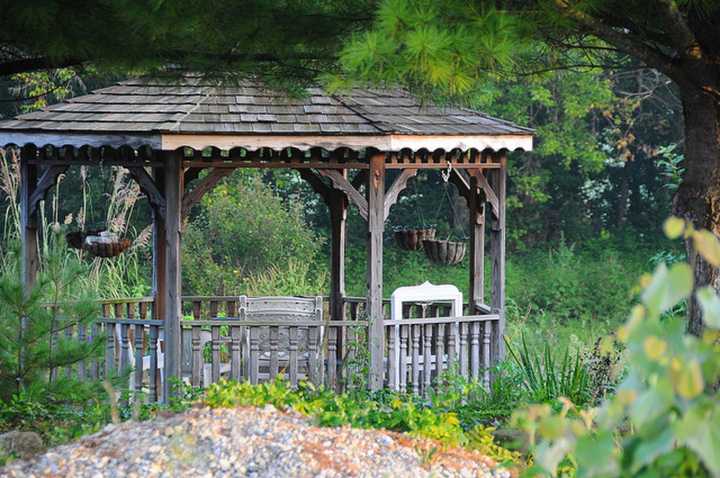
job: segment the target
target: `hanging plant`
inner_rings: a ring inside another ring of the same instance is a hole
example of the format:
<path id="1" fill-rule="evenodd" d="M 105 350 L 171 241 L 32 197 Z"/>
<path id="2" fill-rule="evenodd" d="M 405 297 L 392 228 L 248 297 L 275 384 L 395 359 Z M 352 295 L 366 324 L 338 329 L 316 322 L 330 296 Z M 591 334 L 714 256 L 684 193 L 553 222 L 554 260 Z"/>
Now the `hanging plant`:
<path id="1" fill-rule="evenodd" d="M 426 239 L 422 241 L 422 246 L 426 256 L 431 261 L 437 264 L 446 265 L 456 265 L 462 262 L 465 256 L 467 247 L 466 242 L 451 241 L 447 240 Z"/>
<path id="2" fill-rule="evenodd" d="M 401 227 L 396 227 L 394 230 L 394 235 L 397 245 L 402 249 L 412 251 L 421 249 L 423 241 L 427 239 L 434 239 L 436 234 L 436 229 L 433 225 L 428 227 L 419 228 Z"/>
<path id="3" fill-rule="evenodd" d="M 118 256 L 130 247 L 132 243 L 129 239 L 121 238 L 112 232 L 101 230 L 92 230 L 88 231 L 74 231 L 66 234 L 66 240 L 68 245 L 73 248 L 83 250 L 96 257 L 108 258 Z"/>

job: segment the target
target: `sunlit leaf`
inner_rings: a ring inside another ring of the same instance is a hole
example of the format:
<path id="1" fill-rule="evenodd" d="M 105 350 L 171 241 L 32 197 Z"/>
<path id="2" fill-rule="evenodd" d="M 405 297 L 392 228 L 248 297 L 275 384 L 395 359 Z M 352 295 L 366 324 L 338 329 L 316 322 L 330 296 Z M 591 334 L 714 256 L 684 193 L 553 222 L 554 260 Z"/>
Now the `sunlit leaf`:
<path id="1" fill-rule="evenodd" d="M 696 452 L 713 476 L 720 476 L 720 414 L 717 403 L 699 404 L 688 410 L 682 420 L 675 425 L 676 436 L 680 442 Z"/>
<path id="2" fill-rule="evenodd" d="M 695 249 L 711 264 L 715 267 L 720 267 L 720 242 L 716 236 L 712 232 L 705 230 L 695 231 L 692 237 Z"/>
<path id="3" fill-rule="evenodd" d="M 643 349 L 645 353 L 650 360 L 657 361 L 664 355 L 667 350 L 667 342 L 655 336 L 648 336 L 643 343 Z"/>
<path id="4" fill-rule="evenodd" d="M 667 237 L 671 239 L 675 239 L 681 236 L 684 230 L 685 226 L 685 221 L 675 216 L 670 216 L 665 222 L 663 226 L 664 231 Z"/>
<path id="5" fill-rule="evenodd" d="M 696 292 L 696 296 L 701 306 L 703 313 L 703 319 L 706 325 L 711 328 L 720 329 L 720 300 L 712 287 L 707 286 L 700 289 Z"/>
<path id="6" fill-rule="evenodd" d="M 670 269 L 663 263 L 658 266 L 654 274 L 651 282 L 642 294 L 642 299 L 648 309 L 656 314 L 660 314 L 666 311 L 688 297 L 692 290 L 693 284 L 693 275 L 692 270 L 687 263 L 677 263 L 672 265 Z"/>
<path id="7" fill-rule="evenodd" d="M 685 363 L 677 359 L 673 359 L 671 367 L 671 374 L 674 386 L 678 394 L 685 399 L 693 399 L 702 393 L 704 389 L 704 380 L 699 362 L 695 359 Z"/>

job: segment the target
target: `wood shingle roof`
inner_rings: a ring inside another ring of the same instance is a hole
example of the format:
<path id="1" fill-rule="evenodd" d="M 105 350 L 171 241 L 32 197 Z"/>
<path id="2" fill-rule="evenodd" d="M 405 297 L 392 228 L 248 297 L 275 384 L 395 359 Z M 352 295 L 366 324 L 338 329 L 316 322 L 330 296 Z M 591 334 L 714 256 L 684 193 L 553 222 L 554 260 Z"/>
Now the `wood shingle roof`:
<path id="1" fill-rule="evenodd" d="M 73 134 L 134 135 L 205 135 L 262 136 L 266 135 L 361 136 L 403 135 L 426 136 L 463 135 L 521 136 L 526 138 L 532 135 L 532 130 L 469 109 L 422 104 L 418 99 L 401 89 L 356 89 L 333 96 L 318 88 L 308 88 L 304 97 L 291 97 L 284 92 L 268 89 L 258 82 L 246 81 L 229 86 L 219 86 L 196 75 L 170 81 L 149 78 L 128 80 L 10 120 L 0 121 L 0 144 L 4 134 L 8 139 L 15 133 L 43 133 L 47 135 Z"/>

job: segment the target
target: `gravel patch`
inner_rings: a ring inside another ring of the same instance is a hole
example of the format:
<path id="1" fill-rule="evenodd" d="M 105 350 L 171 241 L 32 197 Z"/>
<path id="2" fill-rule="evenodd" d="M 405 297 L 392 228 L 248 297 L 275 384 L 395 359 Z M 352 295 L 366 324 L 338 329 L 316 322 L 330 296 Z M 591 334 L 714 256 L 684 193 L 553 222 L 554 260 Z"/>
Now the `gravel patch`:
<path id="1" fill-rule="evenodd" d="M 109 425 L 101 431 L 72 443 L 52 449 L 27 461 L 15 461 L 0 470 L 0 477 L 178 477 L 345 477 L 480 477 L 509 478 L 512 473 L 497 467 L 492 460 L 476 452 L 460 449 L 439 449 L 436 443 L 388 431 L 317 427 L 307 418 L 293 412 L 282 412 L 269 405 L 262 409 L 247 407 L 228 409 L 195 408 L 187 412 L 143 422 L 128 422 L 118 425 Z"/>

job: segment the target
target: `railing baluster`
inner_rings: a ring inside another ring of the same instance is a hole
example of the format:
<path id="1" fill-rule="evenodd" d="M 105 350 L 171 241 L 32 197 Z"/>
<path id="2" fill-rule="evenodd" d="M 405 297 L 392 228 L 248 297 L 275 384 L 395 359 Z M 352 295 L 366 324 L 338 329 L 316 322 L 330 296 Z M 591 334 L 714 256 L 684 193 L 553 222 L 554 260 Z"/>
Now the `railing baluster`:
<path id="1" fill-rule="evenodd" d="M 104 326 L 106 334 L 105 368 L 105 378 L 109 379 L 115 375 L 115 336 L 116 328 L 114 323 L 105 322 Z M 109 309 L 108 307 L 106 318 L 110 320 L 109 313 Z"/>
<path id="2" fill-rule="evenodd" d="M 396 336 L 399 332 L 396 326 L 391 326 L 385 329 L 388 341 L 387 353 L 388 359 L 388 385 L 391 390 L 399 390 L 398 376 L 399 372 L 398 366 L 399 352 L 398 344 L 396 340 Z"/>
<path id="3" fill-rule="evenodd" d="M 220 326 L 214 324 L 211 328 L 211 354 L 212 358 L 211 371 L 211 377 L 212 383 L 217 383 L 220 379 L 220 365 L 221 367 L 220 359 Z"/>
<path id="4" fill-rule="evenodd" d="M 400 325 L 400 349 L 399 372 L 400 380 L 399 387 L 401 392 L 405 393 L 407 389 L 407 367 L 408 345 L 408 338 L 409 326 L 405 325 Z"/>
<path id="5" fill-rule="evenodd" d="M 457 365 L 457 348 L 458 322 L 454 321 L 449 324 L 448 345 L 448 369 L 452 370 L 454 374 L 458 372 L 456 369 Z"/>
<path id="6" fill-rule="evenodd" d="M 460 375 L 468 379 L 468 326 L 467 322 L 460 322 Z"/>
<path id="7" fill-rule="evenodd" d="M 424 385 L 423 390 L 424 394 L 428 394 L 431 387 L 432 361 L 432 353 L 433 325 L 428 323 L 423 326 L 424 330 L 424 354 L 423 359 Z"/>
<path id="8" fill-rule="evenodd" d="M 269 379 L 270 381 L 274 380 L 279 373 L 279 326 L 269 326 L 269 345 L 270 349 L 269 370 Z"/>
<path id="9" fill-rule="evenodd" d="M 327 354 L 327 388 L 331 390 L 337 390 L 337 379 L 336 375 L 337 363 L 337 333 L 341 328 L 329 326 L 327 328 L 328 339 Z"/>
<path id="10" fill-rule="evenodd" d="M 420 390 L 420 367 L 419 363 L 420 349 L 420 325 L 413 325 L 412 328 L 412 389 L 414 394 L 419 394 Z"/>
<path id="11" fill-rule="evenodd" d="M 241 348 L 242 334 L 241 327 L 237 325 L 231 325 L 231 378 L 236 381 L 240 381 L 242 377 L 241 358 Z"/>
<path id="12" fill-rule="evenodd" d="M 161 380 L 158 378 L 163 375 L 158 366 L 158 345 L 159 327 L 151 324 L 149 334 L 149 347 L 150 361 L 148 374 L 149 388 L 149 400 L 155 402 L 158 398 L 158 390 L 162 390 Z"/>
<path id="13" fill-rule="evenodd" d="M 445 324 L 441 323 L 437 325 L 437 334 L 435 340 L 435 376 L 438 377 L 442 374 L 444 370 L 445 354 L 445 349 L 444 345 L 445 339 Z"/>
<path id="14" fill-rule="evenodd" d="M 72 338 L 73 334 L 73 330 L 74 326 L 68 325 L 65 329 L 65 337 L 68 341 L 73 339 Z M 65 368 L 65 374 L 68 379 L 72 378 L 73 369 L 72 365 L 67 365 Z M 69 317 L 64 319 L 66 321 L 71 320 Z"/>
<path id="15" fill-rule="evenodd" d="M 480 323 L 476 321 L 470 324 L 470 333 L 471 341 L 470 339 L 471 363 L 471 376 L 474 381 L 479 381 L 480 355 Z"/>
<path id="16" fill-rule="evenodd" d="M 483 364 L 484 368 L 483 375 L 484 386 L 487 391 L 491 390 L 490 389 L 490 377 L 491 359 L 490 354 L 491 338 L 491 334 L 492 322 L 486 320 L 483 324 L 484 329 L 483 340 Z"/>
<path id="17" fill-rule="evenodd" d="M 320 361 L 318 355 L 319 345 L 320 327 L 310 327 L 307 329 L 308 339 L 308 362 L 307 360 L 308 373 L 310 382 L 318 386 L 321 386 Z"/>
<path id="18" fill-rule="evenodd" d="M 134 376 L 135 380 L 134 385 L 136 391 L 141 391 L 143 386 L 143 357 L 144 351 L 143 346 L 144 326 L 139 324 L 134 324 Z"/>
<path id="19" fill-rule="evenodd" d="M 298 382 L 298 328 L 294 326 L 290 326 L 289 329 L 289 374 L 290 382 L 293 387 L 296 387 Z"/>
<path id="20" fill-rule="evenodd" d="M 249 326 L 250 344 L 249 369 L 249 376 L 251 384 L 258 384 L 259 366 L 259 338 L 258 340 L 259 327 L 255 326 Z"/>
<path id="21" fill-rule="evenodd" d="M 87 372 L 86 361 L 84 358 L 78 362 L 78 378 L 81 382 L 87 380 Z M 78 323 L 77 328 L 77 338 L 78 342 L 83 343 L 87 342 L 86 333 L 86 325 Z"/>
<path id="22" fill-rule="evenodd" d="M 100 358 L 96 356 L 90 360 L 89 365 L 89 375 L 91 380 L 95 380 L 100 378 L 102 366 L 100 364 Z M 88 342 L 93 343 L 99 335 L 100 326 L 97 322 L 93 322 L 90 327 Z"/>
<path id="23" fill-rule="evenodd" d="M 198 387 L 202 385 L 203 357 L 202 358 L 201 341 L 201 327 L 197 325 L 191 325 L 192 349 L 191 383 L 193 387 Z"/>

